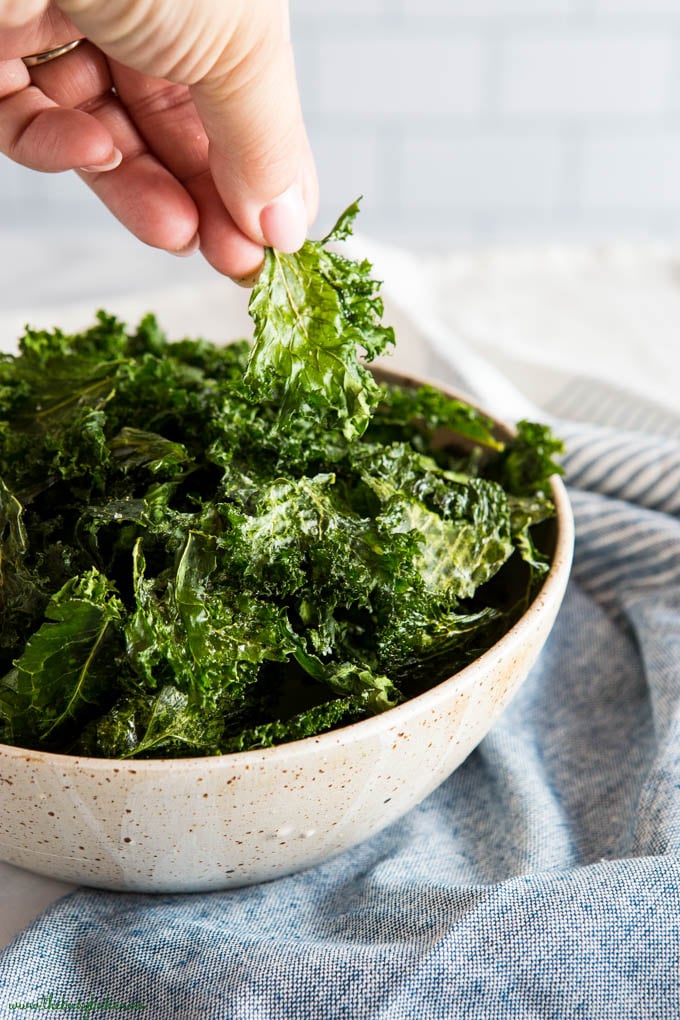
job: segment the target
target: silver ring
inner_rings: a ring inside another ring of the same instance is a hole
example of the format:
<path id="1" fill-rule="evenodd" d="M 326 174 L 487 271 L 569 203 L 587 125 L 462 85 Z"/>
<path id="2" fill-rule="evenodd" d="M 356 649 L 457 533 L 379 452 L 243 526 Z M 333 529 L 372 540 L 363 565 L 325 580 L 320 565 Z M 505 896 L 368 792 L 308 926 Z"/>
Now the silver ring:
<path id="1" fill-rule="evenodd" d="M 70 52 L 86 40 L 82 38 L 74 40 L 53 49 L 39 53 L 22 57 L 23 62 L 27 68 L 40 66 L 66 54 Z"/>

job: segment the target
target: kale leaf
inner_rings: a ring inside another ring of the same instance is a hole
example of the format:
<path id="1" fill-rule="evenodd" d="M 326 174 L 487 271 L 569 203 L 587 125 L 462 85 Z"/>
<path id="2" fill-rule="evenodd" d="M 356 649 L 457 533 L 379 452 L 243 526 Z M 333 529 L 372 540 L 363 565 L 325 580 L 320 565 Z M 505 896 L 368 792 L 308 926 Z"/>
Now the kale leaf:
<path id="1" fill-rule="evenodd" d="M 383 307 L 367 261 L 357 263 L 325 248 L 328 242 L 346 239 L 359 209 L 357 201 L 343 213 L 330 233 L 320 242 L 307 241 L 299 252 L 290 256 L 267 248 L 263 268 L 248 307 L 254 322 L 254 343 L 245 379 L 258 398 L 274 397 L 279 405 L 279 417 L 308 415 L 317 423 L 328 421 L 339 422 L 344 436 L 350 440 L 364 433 L 381 392 L 369 371 L 357 359 L 357 346 L 362 348 L 370 361 L 394 342 L 393 330 L 380 324 Z"/>
<path id="2" fill-rule="evenodd" d="M 109 634 L 120 625 L 123 608 L 110 582 L 96 568 L 81 576 L 72 579 L 51 598 L 45 612 L 45 621 L 29 638 L 23 652 L 0 682 L 0 718 L 4 717 L 13 742 L 26 742 L 28 746 L 51 746 L 55 735 L 73 735 L 74 728 L 95 711 L 110 702 L 114 677 Z"/>

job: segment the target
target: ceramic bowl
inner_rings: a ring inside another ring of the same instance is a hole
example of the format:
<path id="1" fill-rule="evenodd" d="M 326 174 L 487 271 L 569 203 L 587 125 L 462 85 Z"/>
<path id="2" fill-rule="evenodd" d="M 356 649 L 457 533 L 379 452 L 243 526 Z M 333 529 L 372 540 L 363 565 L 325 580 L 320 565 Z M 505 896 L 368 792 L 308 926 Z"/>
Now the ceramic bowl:
<path id="1" fill-rule="evenodd" d="M 267 749 L 194 759 L 117 761 L 30 751 L 0 744 L 0 859 L 56 879 L 116 890 L 158 892 L 214 890 L 272 879 L 320 863 L 375 834 L 419 803 L 460 765 L 491 727 L 527 675 L 551 629 L 566 589 L 572 556 L 573 522 L 564 485 L 556 477 L 551 484 L 557 512 L 553 537 L 552 566 L 535 600 L 512 629 L 483 655 L 449 679 L 384 714 L 317 736 Z M 404 383 L 405 378 L 382 372 L 382 376 Z"/>

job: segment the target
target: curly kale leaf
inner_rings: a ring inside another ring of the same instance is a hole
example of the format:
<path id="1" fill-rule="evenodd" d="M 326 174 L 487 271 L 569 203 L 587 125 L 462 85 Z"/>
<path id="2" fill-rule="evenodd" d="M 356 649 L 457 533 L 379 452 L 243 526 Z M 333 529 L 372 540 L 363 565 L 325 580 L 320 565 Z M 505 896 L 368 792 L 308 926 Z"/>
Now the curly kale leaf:
<path id="1" fill-rule="evenodd" d="M 224 719 L 219 711 L 207 712 L 188 695 L 167 683 L 157 691 L 137 691 L 123 695 L 108 712 L 86 727 L 78 747 L 81 753 L 112 758 L 201 756 L 220 753 Z"/>
<path id="2" fill-rule="evenodd" d="M 370 707 L 371 692 L 367 690 L 360 693 L 347 695 L 331 699 L 285 719 L 277 719 L 245 728 L 239 733 L 224 740 L 221 746 L 221 754 L 273 746 L 277 744 L 320 734 L 343 724 L 347 724 L 358 720 L 365 716 Z"/>
<path id="3" fill-rule="evenodd" d="M 551 476 L 563 474 L 563 469 L 554 458 L 565 450 L 562 441 L 553 434 L 549 427 L 543 424 L 521 421 L 516 425 L 516 434 L 505 446 L 496 459 L 488 465 L 487 472 L 508 493 L 513 541 L 521 557 L 530 568 L 531 578 L 528 594 L 532 593 L 540 580 L 548 571 L 550 563 L 549 557 L 536 546 L 533 530 L 535 526 L 555 516 L 550 487 Z"/>
<path id="4" fill-rule="evenodd" d="M 495 451 L 502 450 L 504 445 L 495 435 L 493 422 L 486 415 L 462 400 L 454 398 L 427 384 L 419 387 L 410 387 L 382 384 L 380 402 L 372 419 L 367 438 L 387 442 L 394 439 L 406 439 L 419 449 L 428 449 L 435 434 L 444 429 L 455 434 L 458 438 Z"/>
<path id="5" fill-rule="evenodd" d="M 32 746 L 39 742 L 44 743 L 73 734 L 94 711 L 108 706 L 112 699 L 114 661 L 111 654 L 112 648 L 118 649 L 115 635 L 122 619 L 123 607 L 111 583 L 95 568 L 80 577 L 71 579 L 50 601 L 45 612 L 46 620 L 29 639 L 23 652 L 0 683 L 0 718 L 15 741 L 25 741 Z"/>
<path id="6" fill-rule="evenodd" d="M 411 533 L 420 539 L 421 545 L 415 561 L 418 574 L 427 590 L 463 598 L 469 597 L 498 571 L 512 553 L 510 515 L 507 497 L 499 485 L 483 479 L 470 478 L 440 468 L 432 458 L 416 452 L 406 444 L 395 443 L 389 446 L 366 444 L 353 453 L 353 462 L 360 471 L 363 484 L 374 493 L 382 508 L 375 518 L 388 534 Z"/>
<path id="7" fill-rule="evenodd" d="M 456 607 L 455 601 L 434 597 L 423 593 L 411 592 L 409 597 L 402 600 L 386 618 L 376 633 L 375 647 L 378 667 L 387 673 L 406 695 L 417 693 L 450 676 L 491 645 L 498 633 L 499 624 L 508 614 L 493 606 L 467 611 Z"/>
<path id="8" fill-rule="evenodd" d="M 140 538 L 134 549 L 134 588 L 137 608 L 126 624 L 125 631 L 128 654 L 133 667 L 148 689 L 154 690 L 168 682 L 192 698 L 193 703 L 208 707 L 221 704 L 225 712 L 235 705 L 257 678 L 259 665 L 265 661 L 281 661 L 296 648 L 296 642 L 282 610 L 252 594 L 214 585 L 212 579 L 216 564 L 214 537 L 190 531 L 179 562 L 173 575 L 153 578 L 145 576 L 146 565 Z"/>
<path id="9" fill-rule="evenodd" d="M 80 334 L 28 330 L 20 342 L 20 356 L 0 355 L 0 475 L 25 506 L 44 498 L 50 505 L 65 492 L 80 502 L 94 496 L 111 495 L 120 475 L 144 467 L 160 476 L 174 477 L 187 472 L 197 454 L 203 456 L 207 439 L 206 428 L 232 387 L 242 386 L 248 348 L 243 342 L 222 349 L 201 341 L 183 341 L 170 346 L 153 316 L 146 316 L 133 333 L 115 318 L 100 311 L 96 325 Z"/>
<path id="10" fill-rule="evenodd" d="M 120 468 L 125 471 L 144 466 L 153 474 L 173 477 L 184 473 L 190 457 L 185 447 L 180 443 L 171 441 L 161 435 L 136 428 L 124 427 L 109 441 L 108 450 Z"/>
<path id="11" fill-rule="evenodd" d="M 0 648 L 5 659 L 11 659 L 20 652 L 25 642 L 25 634 L 34 628 L 42 617 L 48 597 L 43 590 L 43 580 L 34 569 L 28 566 L 29 543 L 24 518 L 24 508 L 0 478 Z"/>
<path id="12" fill-rule="evenodd" d="M 289 256 L 267 248 L 263 268 L 248 307 L 254 322 L 254 344 L 245 378 L 256 398 L 275 399 L 279 406 L 280 429 L 285 433 L 287 417 L 310 417 L 320 426 L 337 427 L 348 440 L 364 433 L 381 392 L 369 371 L 357 360 L 357 348 L 362 348 L 370 361 L 394 342 L 393 330 L 380 324 L 383 307 L 376 282 L 370 276 L 371 265 L 365 261 L 357 263 L 327 249 L 327 243 L 347 238 L 359 207 L 356 202 L 344 212 L 331 232 L 321 242 L 307 241 L 298 253 Z"/>
<path id="13" fill-rule="evenodd" d="M 555 460 L 556 456 L 564 451 L 564 443 L 553 434 L 549 426 L 522 420 L 516 425 L 516 436 L 508 442 L 489 472 L 513 496 L 542 495 L 547 498 L 549 492 L 549 480 L 552 475 L 564 473 L 562 469 Z"/>
<path id="14" fill-rule="evenodd" d="M 542 495 L 524 496 L 509 496 L 509 503 L 513 541 L 522 559 L 527 563 L 537 579 L 545 575 L 549 571 L 550 560 L 546 553 L 540 550 L 534 540 L 532 532 L 534 526 L 548 520 L 554 516 L 554 507 L 551 500 Z"/>

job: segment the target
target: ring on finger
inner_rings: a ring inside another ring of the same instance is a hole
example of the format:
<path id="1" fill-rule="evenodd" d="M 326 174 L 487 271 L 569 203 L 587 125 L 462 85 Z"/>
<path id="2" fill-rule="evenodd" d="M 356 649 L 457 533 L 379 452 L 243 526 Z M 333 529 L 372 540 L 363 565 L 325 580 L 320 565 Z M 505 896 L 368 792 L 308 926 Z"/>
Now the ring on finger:
<path id="1" fill-rule="evenodd" d="M 27 68 L 30 68 L 43 65 L 70 52 L 86 40 L 79 38 L 52 49 L 40 53 L 28 55 L 22 58 L 23 62 Z"/>

